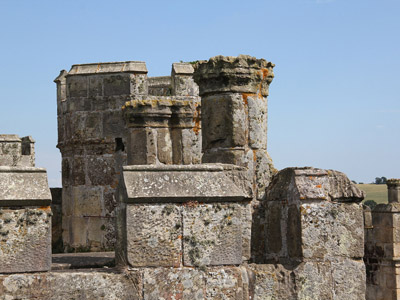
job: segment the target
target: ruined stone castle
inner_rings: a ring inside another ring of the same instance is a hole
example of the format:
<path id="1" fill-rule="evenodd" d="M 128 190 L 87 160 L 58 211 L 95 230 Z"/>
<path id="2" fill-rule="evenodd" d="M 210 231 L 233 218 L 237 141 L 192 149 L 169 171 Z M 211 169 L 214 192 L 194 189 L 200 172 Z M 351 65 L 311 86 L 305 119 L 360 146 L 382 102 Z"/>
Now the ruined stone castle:
<path id="1" fill-rule="evenodd" d="M 206 61 L 173 64 L 171 76 L 148 78 L 145 62 L 125 62 L 73 65 L 69 72 L 63 70 L 55 80 L 57 87 L 58 146 L 62 155 L 62 189 L 49 189 L 45 170 L 34 166 L 34 140 L 29 137 L 20 138 L 15 135 L 0 135 L 0 299 L 241 299 L 400 299 L 400 180 L 388 180 L 389 204 L 382 204 L 371 210 L 361 204 L 364 194 L 341 172 L 307 167 L 276 170 L 267 152 L 267 98 L 275 65 L 262 59 L 241 55 L 237 57 L 216 56 Z"/>

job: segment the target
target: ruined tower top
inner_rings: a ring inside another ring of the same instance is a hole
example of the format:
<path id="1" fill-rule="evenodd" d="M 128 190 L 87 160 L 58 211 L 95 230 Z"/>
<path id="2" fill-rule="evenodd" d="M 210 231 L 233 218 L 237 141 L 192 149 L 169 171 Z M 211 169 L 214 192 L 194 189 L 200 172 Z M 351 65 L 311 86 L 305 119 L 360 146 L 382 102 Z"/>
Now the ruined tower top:
<path id="1" fill-rule="evenodd" d="M 20 138 L 18 135 L 12 134 L 2 134 L 0 137 L 0 166 L 9 166 L 13 167 L 17 166 L 34 167 L 35 165 L 35 159 L 34 144 L 35 142 L 32 137 L 28 136 Z"/>

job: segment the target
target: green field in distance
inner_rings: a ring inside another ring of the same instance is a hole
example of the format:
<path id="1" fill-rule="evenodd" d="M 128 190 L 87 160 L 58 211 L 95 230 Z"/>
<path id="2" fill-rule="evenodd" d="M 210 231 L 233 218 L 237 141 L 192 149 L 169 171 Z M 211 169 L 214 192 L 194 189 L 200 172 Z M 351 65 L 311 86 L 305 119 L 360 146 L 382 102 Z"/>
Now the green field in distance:
<path id="1" fill-rule="evenodd" d="M 387 193 L 387 185 L 385 184 L 356 184 L 357 187 L 362 190 L 366 192 L 366 199 L 365 197 L 364 201 L 370 200 L 374 200 L 377 203 L 386 203 L 388 202 Z"/>

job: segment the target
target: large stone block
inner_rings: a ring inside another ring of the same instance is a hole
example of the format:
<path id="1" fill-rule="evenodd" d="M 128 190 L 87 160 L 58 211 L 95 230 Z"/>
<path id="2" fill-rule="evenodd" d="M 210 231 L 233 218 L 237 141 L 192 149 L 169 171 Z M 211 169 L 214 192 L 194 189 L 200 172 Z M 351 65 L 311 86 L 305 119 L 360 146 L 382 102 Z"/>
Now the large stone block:
<path id="1" fill-rule="evenodd" d="M 129 165 L 136 165 L 155 164 L 157 161 L 156 131 L 152 129 L 138 128 L 131 128 L 128 137 L 128 144 L 127 159 Z"/>
<path id="2" fill-rule="evenodd" d="M 265 198 L 265 191 L 272 179 L 272 176 L 278 171 L 273 167 L 273 162 L 267 151 L 262 149 L 258 150 L 254 150 L 253 154 L 255 160 L 254 164 L 257 190 L 257 199 L 262 200 Z"/>
<path id="3" fill-rule="evenodd" d="M 249 130 L 249 146 L 254 149 L 267 149 L 267 98 L 255 96 L 243 96 L 246 100 L 248 108 Z"/>
<path id="4" fill-rule="evenodd" d="M 242 261 L 242 232 L 241 223 L 243 220 L 242 213 L 242 209 L 239 204 L 229 203 L 231 204 L 211 204 L 185 205 L 183 211 L 183 260 L 185 266 L 229 265 L 239 265 Z"/>
<path id="5" fill-rule="evenodd" d="M 165 164 L 172 164 L 172 144 L 170 132 L 168 128 L 158 128 L 157 131 L 157 157 L 159 162 Z"/>
<path id="6" fill-rule="evenodd" d="M 160 268 L 145 268 L 143 276 L 143 299 L 146 300 L 173 299 L 180 299 L 184 300 L 195 299 L 197 300 L 206 299 L 205 273 L 197 269 L 192 269 L 186 268 L 182 269 Z"/>
<path id="7" fill-rule="evenodd" d="M 103 210 L 102 199 L 102 192 L 100 187 L 90 188 L 85 186 L 72 187 L 72 198 L 67 200 L 71 202 L 73 208 L 72 215 L 75 216 L 100 216 Z"/>
<path id="8" fill-rule="evenodd" d="M 302 234 L 301 244 L 302 256 L 305 258 L 331 258 L 336 256 L 360 258 L 364 256 L 363 212 L 360 204 L 332 203 L 315 203 L 303 204 L 300 206 L 301 222 L 301 236 Z M 295 236 L 287 236 L 288 240 L 298 238 Z"/>
<path id="9" fill-rule="evenodd" d="M 176 267 L 180 266 L 182 253 L 182 224 L 181 209 L 176 205 L 167 204 L 159 205 L 145 205 L 127 205 L 126 212 L 126 250 L 128 265 L 135 267 L 148 267 L 153 266 Z"/>
<path id="10" fill-rule="evenodd" d="M 225 267 L 221 268 L 207 268 L 205 272 L 206 280 L 206 294 L 204 299 L 211 299 L 222 300 L 227 299 L 242 300 L 253 299 L 248 296 L 249 285 L 248 278 L 246 270 L 238 267 Z"/>
<path id="11" fill-rule="evenodd" d="M 123 178 L 126 190 L 126 203 L 145 203 L 186 202 L 190 201 L 209 202 L 232 202 L 249 200 L 249 195 L 243 190 L 241 185 L 236 184 L 224 171 L 224 165 L 212 164 L 204 164 L 200 165 L 155 165 L 127 166 L 123 167 Z M 231 166 L 229 167 L 240 169 L 239 167 Z"/>
<path id="12" fill-rule="evenodd" d="M 249 299 L 257 300 L 292 299 L 298 299 L 297 296 L 295 276 L 294 272 L 285 268 L 281 265 L 277 264 L 252 264 L 248 266 L 249 288 Z M 309 298 L 312 299 L 324 299 L 322 298 Z"/>
<path id="13" fill-rule="evenodd" d="M 97 186 L 101 186 L 112 185 L 116 187 L 118 180 L 116 176 L 116 164 L 114 156 L 109 154 L 110 155 L 95 156 L 91 156 L 87 157 L 87 169 L 86 173 L 89 180 L 92 185 Z"/>
<path id="14" fill-rule="evenodd" d="M 78 271 L 56 272 L 28 274 L 17 274 L 0 276 L 0 300 L 19 299 L 61 300 L 70 299 L 91 299 L 114 300 L 127 299 L 138 300 L 142 300 L 142 274 L 138 271 L 131 271 L 123 273 L 118 273 L 111 271 L 89 271 Z"/>
<path id="15" fill-rule="evenodd" d="M 12 273 L 48 271 L 51 266 L 51 208 L 47 206 L 39 208 L 0 208 L 0 273 Z"/>
<path id="16" fill-rule="evenodd" d="M 344 299 L 342 298 L 334 298 L 334 283 L 332 275 L 332 270 L 329 262 L 306 262 L 299 265 L 294 271 L 294 280 L 296 288 L 297 299 L 305 300 L 312 299 L 327 299 L 325 300 L 334 299 Z M 360 295 L 363 297 L 365 295 Z"/>
<path id="17" fill-rule="evenodd" d="M 121 111 L 108 111 L 103 114 L 103 135 L 106 137 L 110 137 L 115 139 L 117 137 L 121 137 L 125 136 L 125 125 L 122 113 Z"/>
<path id="18" fill-rule="evenodd" d="M 14 167 L 0 166 L 0 206 L 48 206 L 51 201 L 51 195 L 48 186 L 46 170 L 41 168 L 25 167 Z"/>
<path id="19" fill-rule="evenodd" d="M 109 75 L 104 77 L 103 79 L 104 91 L 104 95 L 107 96 L 123 95 L 130 94 L 130 74 L 117 74 L 113 75 Z"/>
<path id="20" fill-rule="evenodd" d="M 331 262 L 334 295 L 333 299 L 338 300 L 344 299 L 355 300 L 364 300 L 366 295 L 366 274 L 364 262 L 362 260 L 338 259 L 338 260 Z"/>
<path id="21" fill-rule="evenodd" d="M 243 147 L 247 144 L 247 135 L 248 131 L 247 110 L 241 94 L 222 94 L 203 97 L 202 100 L 202 133 L 203 151 L 214 148 L 220 148 Z"/>
<path id="22" fill-rule="evenodd" d="M 67 90 L 66 88 L 67 93 L 67 97 L 87 97 L 88 95 L 88 76 L 67 76 L 66 79 L 66 84 Z"/>

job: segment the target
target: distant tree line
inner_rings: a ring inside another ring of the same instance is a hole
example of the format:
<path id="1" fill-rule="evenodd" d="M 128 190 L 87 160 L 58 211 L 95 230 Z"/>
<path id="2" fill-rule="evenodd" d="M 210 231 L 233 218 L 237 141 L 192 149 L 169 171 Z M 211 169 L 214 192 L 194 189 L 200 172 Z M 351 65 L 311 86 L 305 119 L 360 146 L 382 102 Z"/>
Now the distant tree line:
<path id="1" fill-rule="evenodd" d="M 387 178 L 385 177 L 376 177 L 375 180 L 375 184 L 386 184 L 387 182 Z"/>

